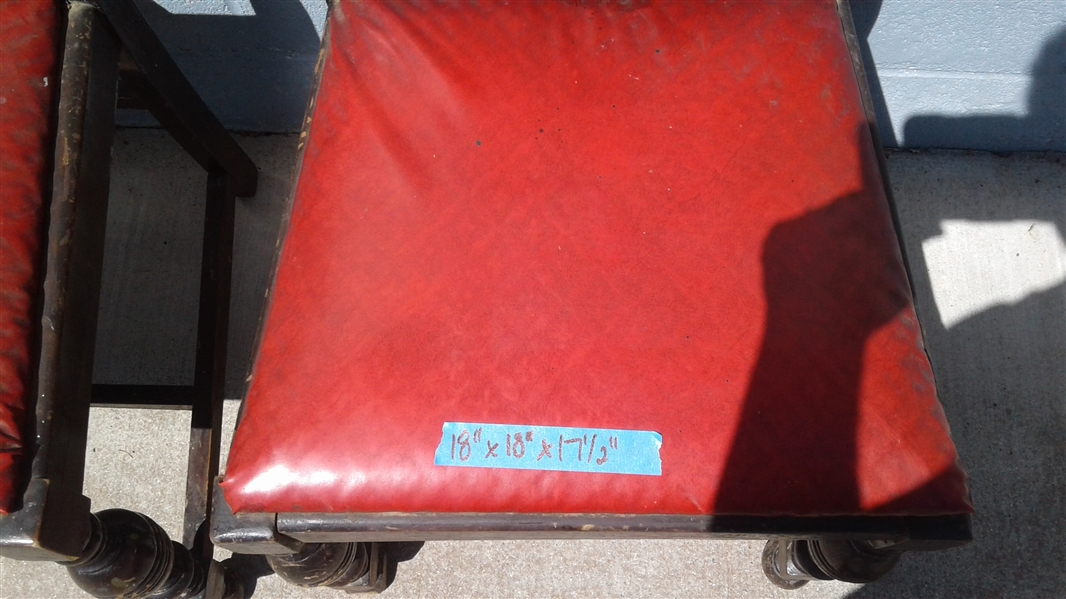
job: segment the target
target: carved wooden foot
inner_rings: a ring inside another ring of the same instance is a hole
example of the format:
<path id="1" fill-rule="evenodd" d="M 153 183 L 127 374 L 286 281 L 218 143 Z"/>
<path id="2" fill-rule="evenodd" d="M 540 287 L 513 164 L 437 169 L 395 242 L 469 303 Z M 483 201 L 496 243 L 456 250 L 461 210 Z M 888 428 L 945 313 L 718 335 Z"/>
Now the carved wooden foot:
<path id="1" fill-rule="evenodd" d="M 789 589 L 799 588 L 811 580 L 838 580 L 855 583 L 865 583 L 874 581 L 888 573 L 899 560 L 901 553 L 882 548 L 876 543 L 864 541 L 792 540 L 770 540 L 764 548 L 762 560 L 763 571 L 772 583 L 782 588 Z"/>
<path id="2" fill-rule="evenodd" d="M 268 555 L 267 561 L 278 576 L 290 583 L 300 586 L 323 586 L 353 592 L 382 592 L 387 585 L 387 557 L 380 543 L 308 543 L 298 553 L 284 555 Z"/>

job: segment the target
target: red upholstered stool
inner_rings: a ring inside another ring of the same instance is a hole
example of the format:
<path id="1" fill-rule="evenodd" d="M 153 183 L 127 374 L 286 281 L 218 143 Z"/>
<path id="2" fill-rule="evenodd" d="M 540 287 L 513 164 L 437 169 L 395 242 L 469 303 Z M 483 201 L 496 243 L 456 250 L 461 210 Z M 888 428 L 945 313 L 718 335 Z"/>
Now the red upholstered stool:
<path id="1" fill-rule="evenodd" d="M 868 581 L 887 571 L 904 550 L 941 548 L 968 542 L 970 503 L 927 360 L 892 214 L 846 4 L 833 2 L 633 2 L 339 2 L 333 7 L 294 192 L 250 382 L 216 509 L 213 539 L 233 551 L 271 554 L 276 570 L 297 580 L 310 563 L 343 562 L 320 582 L 346 588 L 374 586 L 384 556 L 377 542 L 422 539 L 691 536 L 769 538 L 765 569 L 778 584 L 796 586 L 813 577 Z"/>

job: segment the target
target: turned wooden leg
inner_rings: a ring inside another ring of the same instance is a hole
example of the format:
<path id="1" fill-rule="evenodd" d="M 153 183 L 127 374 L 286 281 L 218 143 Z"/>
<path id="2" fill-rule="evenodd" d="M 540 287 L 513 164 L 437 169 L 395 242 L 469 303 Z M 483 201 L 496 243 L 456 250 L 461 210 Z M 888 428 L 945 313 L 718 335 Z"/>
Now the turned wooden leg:
<path id="1" fill-rule="evenodd" d="M 782 588 L 789 589 L 799 588 L 811 580 L 838 580 L 855 583 L 867 583 L 881 578 L 893 568 L 901 556 L 900 552 L 882 548 L 880 543 L 865 541 L 814 540 L 787 540 L 769 540 L 763 551 L 762 562 L 763 571 L 771 582 Z"/>
<path id="2" fill-rule="evenodd" d="M 387 557 L 380 543 L 357 543 L 315 543 L 305 544 L 298 553 L 283 555 L 267 555 L 267 561 L 278 576 L 294 585 L 311 587 L 323 586 L 353 592 L 382 592 L 387 585 Z"/>
<path id="3" fill-rule="evenodd" d="M 69 573 L 77 585 L 94 597 L 138 599 L 150 596 L 154 599 L 174 599 L 204 595 L 209 588 L 213 591 L 210 595 L 231 599 L 243 598 L 243 588 L 235 577 L 227 576 L 217 563 L 205 565 L 194 559 L 188 548 L 170 539 L 160 526 L 145 515 L 123 509 L 111 509 L 91 515 L 91 531 L 90 538 L 80 558 L 66 565 Z"/>

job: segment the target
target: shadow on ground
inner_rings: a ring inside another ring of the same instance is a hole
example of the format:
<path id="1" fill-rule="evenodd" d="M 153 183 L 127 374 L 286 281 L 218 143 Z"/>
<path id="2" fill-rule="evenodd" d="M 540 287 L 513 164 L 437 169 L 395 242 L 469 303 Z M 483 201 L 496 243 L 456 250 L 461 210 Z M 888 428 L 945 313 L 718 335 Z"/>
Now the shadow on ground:
<path id="1" fill-rule="evenodd" d="M 319 46 L 319 38 L 312 20 L 304 6 L 297 0 L 249 0 L 248 5 L 254 13 L 246 16 L 208 14 L 173 14 L 152 0 L 135 0 L 138 7 L 183 72 L 219 120 L 230 130 L 273 132 L 299 132 L 310 92 Z M 129 111 L 120 111 L 119 122 L 124 125 L 152 126 L 152 118 Z"/>
<path id="2" fill-rule="evenodd" d="M 927 261 L 921 242 L 941 234 L 940 222 L 949 218 L 992 223 L 1019 220 L 1054 222 L 1059 235 L 1066 238 L 1066 208 L 1062 199 L 1066 184 L 1066 157 L 1050 155 L 1039 160 L 1031 179 L 1002 186 L 1000 179 L 1009 168 L 1018 157 L 948 153 L 918 156 L 897 153 L 889 159 L 890 172 L 906 171 L 910 178 L 896 177 L 893 181 L 912 266 L 917 303 L 940 394 L 970 486 L 976 511 L 973 520 L 974 542 L 966 547 L 927 554 L 909 554 L 886 578 L 852 593 L 853 598 L 960 597 L 1066 597 L 1066 549 L 1061 536 L 1066 527 L 1066 370 L 1066 286 L 1062 285 L 1031 295 L 1018 303 L 994 307 L 945 329 L 932 294 Z M 922 173 L 893 166 L 907 160 L 926 161 L 932 166 Z M 1032 193 L 1001 193 L 1029 188 Z M 909 192 L 916 187 L 926 187 L 925 193 Z M 969 160 L 969 169 L 958 166 Z M 928 185 L 939 189 L 929 194 Z"/>

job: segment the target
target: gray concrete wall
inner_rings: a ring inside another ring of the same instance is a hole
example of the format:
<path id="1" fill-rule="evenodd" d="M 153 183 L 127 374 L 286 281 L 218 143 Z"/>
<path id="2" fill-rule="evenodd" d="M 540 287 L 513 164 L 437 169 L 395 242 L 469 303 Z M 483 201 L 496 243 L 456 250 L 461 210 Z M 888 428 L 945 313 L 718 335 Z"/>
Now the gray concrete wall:
<path id="1" fill-rule="evenodd" d="M 993 150 L 1066 150 L 1066 0 L 852 0 L 885 143 L 889 147 L 932 147 Z M 149 21 L 191 81 L 229 129 L 248 131 L 291 132 L 298 130 L 310 89 L 312 73 L 327 11 L 327 0 L 137 0 Z M 142 115 L 124 114 L 121 121 L 127 124 L 151 124 Z"/>
<path id="2" fill-rule="evenodd" d="M 856 25 L 864 42 L 865 59 L 885 144 L 892 147 L 932 147 L 991 150 L 1066 150 L 1066 1 L 1058 0 L 853 0 Z"/>

